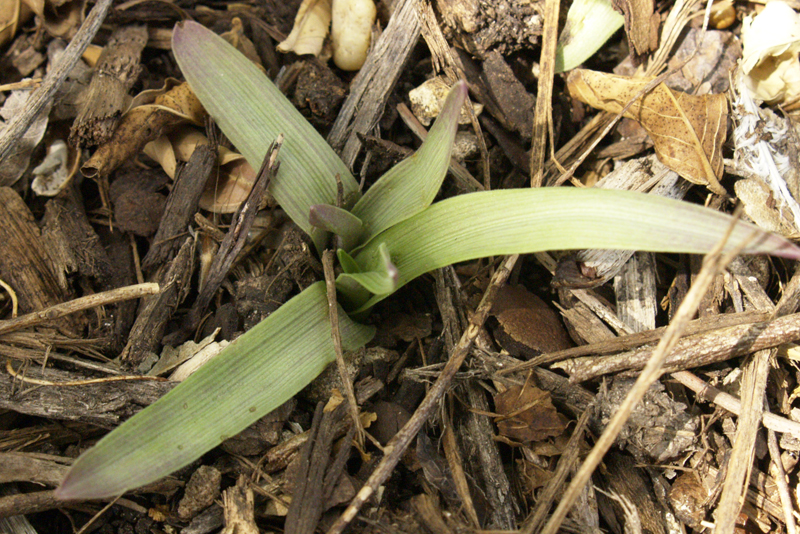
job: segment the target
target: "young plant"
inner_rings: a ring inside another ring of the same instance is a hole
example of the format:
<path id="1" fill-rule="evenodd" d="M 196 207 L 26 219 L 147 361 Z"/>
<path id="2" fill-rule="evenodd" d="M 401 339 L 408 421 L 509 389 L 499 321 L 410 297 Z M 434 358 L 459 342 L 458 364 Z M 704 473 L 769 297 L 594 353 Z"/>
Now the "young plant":
<path id="1" fill-rule="evenodd" d="M 729 216 L 687 203 L 636 193 L 591 189 L 526 189 L 471 193 L 431 204 L 446 174 L 459 111 L 467 93 L 464 82 L 455 85 L 425 143 L 415 154 L 389 171 L 362 196 L 351 174 L 321 137 L 256 67 L 218 36 L 198 24 L 187 22 L 174 29 L 173 51 L 188 82 L 223 131 L 256 169 L 260 166 L 270 142 L 281 133 L 285 134 L 280 170 L 269 187 L 272 194 L 298 226 L 311 235 L 320 250 L 335 233 L 342 272 L 336 282 L 346 310 L 340 309 L 340 325 L 344 348 L 351 351 L 369 342 L 374 330 L 354 320 L 409 281 L 437 267 L 481 257 L 557 249 L 604 248 L 697 253 L 707 252 L 723 237 L 733 221 Z M 56 493 L 61 499 L 107 498 L 156 480 L 186 465 L 290 399 L 335 359 L 324 284 L 320 281 L 301 292 L 158 401 L 125 422 L 77 460 Z M 746 242 L 745 252 L 800 258 L 800 247 L 739 221 L 728 241 L 730 248 Z M 337 174 L 344 189 L 345 202 L 337 206 Z"/>

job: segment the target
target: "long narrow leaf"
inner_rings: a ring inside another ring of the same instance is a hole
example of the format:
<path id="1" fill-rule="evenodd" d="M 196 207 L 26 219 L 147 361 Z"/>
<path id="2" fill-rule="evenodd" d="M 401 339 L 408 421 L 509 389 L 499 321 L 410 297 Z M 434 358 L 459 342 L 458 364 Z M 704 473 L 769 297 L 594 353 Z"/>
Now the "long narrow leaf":
<path id="1" fill-rule="evenodd" d="M 353 208 L 353 213 L 362 220 L 364 227 L 364 242 L 393 225 L 410 217 L 429 206 L 436 196 L 447 173 L 461 109 L 467 95 L 466 83 L 462 81 L 455 84 L 447 98 L 440 114 L 419 150 L 413 155 L 398 164 L 386 173 L 370 188 Z"/>
<path id="2" fill-rule="evenodd" d="M 398 287 L 431 270 L 451 264 L 481 257 L 552 250 L 592 248 L 697 253 L 708 252 L 722 239 L 733 220 L 730 216 L 689 203 L 633 192 L 593 189 L 544 188 L 494 191 L 466 194 L 437 203 L 415 216 L 378 235 L 353 257 L 363 272 L 377 270 L 382 263 L 381 245 L 387 247 L 392 261 L 399 271 Z M 752 238 L 744 253 L 765 253 L 796 259 L 800 258 L 800 248 L 783 239 L 744 222 L 738 222 L 728 242 L 729 249 Z M 360 309 L 366 309 L 386 297 L 376 295 Z"/>
<path id="3" fill-rule="evenodd" d="M 127 490 L 152 482 L 186 465 L 276 408 L 299 391 L 335 359 L 324 283 L 319 282 L 306 289 L 241 337 L 165 396 L 121 425 L 78 459 L 57 491 L 60 499 L 84 499 L 116 496 Z M 340 327 L 344 347 L 349 351 L 362 346 L 373 336 L 374 329 L 351 322 L 344 313 L 340 311 Z"/>
<path id="4" fill-rule="evenodd" d="M 310 206 L 317 204 L 336 204 L 337 189 L 336 174 L 340 175 L 346 198 L 358 197 L 358 185 L 346 166 L 322 137 L 303 117 L 270 80 L 249 60 L 223 39 L 196 22 L 185 22 L 176 26 L 173 35 L 173 51 L 180 68 L 194 92 L 225 134 L 255 169 L 260 168 L 269 144 L 282 132 L 285 136 L 280 169 L 270 186 L 270 192 L 296 224 L 312 236 L 319 247 L 324 239 L 324 231 L 314 230 L 308 220 Z"/>

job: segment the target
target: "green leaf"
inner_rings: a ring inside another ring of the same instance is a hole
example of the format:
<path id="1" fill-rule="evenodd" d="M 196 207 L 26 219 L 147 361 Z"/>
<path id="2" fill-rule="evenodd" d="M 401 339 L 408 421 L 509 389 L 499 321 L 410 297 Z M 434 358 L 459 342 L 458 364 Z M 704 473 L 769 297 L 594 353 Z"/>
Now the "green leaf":
<path id="1" fill-rule="evenodd" d="M 573 69 L 581 64 L 594 54 L 624 24 L 624 16 L 612 8 L 611 0 L 575 0 L 569 8 L 565 25 L 559 38 L 556 53 L 556 59 L 555 72 L 558 73 Z"/>
<path id="2" fill-rule="evenodd" d="M 125 491 L 154 481 L 190 463 L 226 439 L 236 434 L 292 397 L 321 372 L 335 357 L 329 320 L 325 283 L 318 282 L 296 296 L 237 340 L 160 400 L 140 412 L 109 434 L 77 460 L 56 493 L 59 499 L 84 499 L 113 497 Z M 340 310 L 340 327 L 344 349 L 352 350 L 362 346 L 374 335 L 374 329 L 353 322 Z"/>
<path id="3" fill-rule="evenodd" d="M 309 218 L 310 223 L 314 226 L 335 234 L 341 238 L 342 242 L 342 248 L 349 249 L 358 244 L 362 233 L 363 224 L 361 220 L 351 213 L 343 209 L 327 204 L 318 204 L 311 207 Z"/>
<path id="4" fill-rule="evenodd" d="M 270 185 L 269 191 L 296 224 L 312 236 L 319 248 L 325 243 L 324 231 L 314 231 L 308 219 L 310 207 L 316 204 L 336 204 L 337 192 L 336 174 L 340 175 L 346 198 L 358 198 L 358 185 L 346 166 L 318 132 L 312 127 L 269 79 L 249 60 L 223 39 L 198 23 L 187 21 L 177 25 L 173 33 L 173 51 L 181 70 L 198 98 L 223 131 L 254 169 L 259 169 L 270 143 L 282 132 L 286 137 L 280 156 L 280 170 Z"/>
<path id="5" fill-rule="evenodd" d="M 354 256 L 362 272 L 377 270 L 384 260 L 382 247 L 386 246 L 399 273 L 398 288 L 426 272 L 451 264 L 481 257 L 552 250 L 591 248 L 696 253 L 707 253 L 723 238 L 733 219 L 728 215 L 692 204 L 645 194 L 614 190 L 559 188 L 539 188 L 470 193 L 445 200 L 379 234 Z M 738 222 L 728 242 L 728 250 L 755 235 L 755 239 L 744 249 L 744 253 L 764 253 L 800 259 L 800 248 L 782 238 L 764 231 L 749 223 Z M 367 309 L 386 297 L 377 294 L 358 310 Z"/>
<path id="6" fill-rule="evenodd" d="M 382 295 L 387 296 L 396 291 L 399 274 L 396 266 L 392 263 L 390 255 L 386 246 L 382 244 L 378 247 L 378 253 L 380 260 L 375 270 L 364 272 L 346 272 L 337 276 L 337 288 L 352 302 L 357 302 L 363 293 L 350 290 L 353 286 L 350 282 L 354 282 L 374 295 Z"/>
<path id="7" fill-rule="evenodd" d="M 446 175 L 450 160 L 452 147 L 457 129 L 460 112 L 467 95 L 466 82 L 460 81 L 453 86 L 438 117 L 421 147 L 416 153 L 398 164 L 386 173 L 370 188 L 353 208 L 353 213 L 363 221 L 365 232 L 364 241 L 368 240 L 380 232 L 428 207 L 433 201 Z"/>

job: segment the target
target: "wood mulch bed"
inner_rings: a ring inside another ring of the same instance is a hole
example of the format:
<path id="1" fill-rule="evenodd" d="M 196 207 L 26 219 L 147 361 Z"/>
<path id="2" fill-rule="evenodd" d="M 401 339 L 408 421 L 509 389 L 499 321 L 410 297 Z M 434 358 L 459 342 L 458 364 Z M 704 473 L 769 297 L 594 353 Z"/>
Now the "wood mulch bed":
<path id="1" fill-rule="evenodd" d="M 380 464 L 385 445 L 413 416 L 425 423 L 371 497 L 345 527 L 352 532 L 541 532 L 593 445 L 618 410 L 703 268 L 701 257 L 633 252 L 572 251 L 470 262 L 429 273 L 380 304 L 369 319 L 379 333 L 351 365 L 355 393 L 371 439 L 356 451 L 346 405 L 327 413 L 320 409 L 338 383 L 335 365 L 288 403 L 174 475 L 108 502 L 60 502 L 52 494 L 75 458 L 117 425 L 172 390 L 174 381 L 145 377 L 161 356 L 237 338 L 311 283 L 324 279 L 321 258 L 274 201 L 254 215 L 242 247 L 224 250 L 232 214 L 203 200 L 219 176 L 213 149 L 200 146 L 171 178 L 140 146 L 111 170 L 95 169 L 86 162 L 113 134 L 130 97 L 183 77 L 170 50 L 171 30 L 178 21 L 193 18 L 220 34 L 233 29 L 250 39 L 268 75 L 367 185 L 418 147 L 427 130 L 412 111 L 409 92 L 434 76 L 468 81 L 471 99 L 483 110 L 462 128 L 441 198 L 478 190 L 570 184 L 591 185 L 626 161 L 630 171 L 604 180 L 602 187 L 646 190 L 732 212 L 736 201 L 691 184 L 658 162 L 647 134 L 629 118 L 603 133 L 614 117 L 570 98 L 565 79 L 539 58 L 557 27 L 545 24 L 547 12 L 565 17 L 569 5 L 548 0 L 382 0 L 373 45 L 361 72 L 344 72 L 325 59 L 277 53 L 276 46 L 291 30 L 299 2 L 114 2 L 89 2 L 83 20 L 68 2 L 45 2 L 45 16 L 29 16 L 0 49 L 0 104 L 45 79 L 20 111 L 33 125 L 11 123 L 0 131 L 0 354 L 6 361 L 0 385 L 0 532 L 235 533 L 341 531 L 344 511 Z M 765 257 L 739 257 L 711 274 L 663 374 L 632 412 L 560 527 L 560 532 L 710 532 L 715 522 L 734 532 L 796 532 L 797 500 L 800 424 L 797 410 L 800 279 L 791 262 Z M 691 92 L 703 84 L 723 94 L 739 57 L 741 20 L 757 6 L 737 1 L 730 25 L 708 30 L 704 49 L 672 77 L 673 86 Z M 82 169 L 58 193 L 37 194 L 33 171 L 47 154 L 63 149 L 67 169 Z M 585 65 L 595 70 L 633 69 L 626 34 L 621 30 Z M 83 38 L 105 48 L 92 70 L 81 58 L 57 75 L 65 44 Z M 695 42 L 703 16 L 690 18 L 660 65 L 674 69 Z M 442 372 L 452 372 L 443 401 L 418 413 L 421 401 Z M 655 20 L 662 24 L 676 3 L 658 3 Z M 224 147 L 226 140 L 209 119 L 204 130 Z M 155 126 L 169 136 L 176 126 L 166 117 Z M 736 177 L 727 174 L 720 183 L 731 195 Z M 654 48 L 635 59 L 647 65 Z M 796 147 L 788 156 L 799 169 Z"/>

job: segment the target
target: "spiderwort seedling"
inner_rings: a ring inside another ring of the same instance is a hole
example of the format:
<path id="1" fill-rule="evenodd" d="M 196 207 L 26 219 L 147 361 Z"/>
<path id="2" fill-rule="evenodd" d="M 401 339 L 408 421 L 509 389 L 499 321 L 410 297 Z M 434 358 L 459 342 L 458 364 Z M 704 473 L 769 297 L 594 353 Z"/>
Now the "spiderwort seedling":
<path id="1" fill-rule="evenodd" d="M 321 137 L 262 73 L 225 41 L 200 25 L 189 21 L 175 28 L 172 51 L 192 88 L 224 132 L 255 168 L 259 166 L 270 142 L 281 133 L 285 134 L 280 171 L 270 185 L 270 191 L 297 225 L 312 236 L 320 249 L 331 232 L 339 235 L 343 247 L 338 254 L 342 271 L 336 285 L 351 316 L 340 310 L 340 326 L 344 350 L 353 350 L 368 343 L 375 331 L 353 320 L 417 276 L 441 266 L 480 257 L 558 249 L 597 248 L 700 253 L 710 250 L 724 236 L 732 221 L 729 216 L 687 203 L 636 193 L 588 189 L 526 189 L 471 193 L 432 204 L 445 176 L 460 108 L 467 94 L 464 82 L 456 84 L 424 144 L 417 153 L 387 172 L 362 197 L 351 174 Z M 306 289 L 237 340 L 165 396 L 124 423 L 78 459 L 57 491 L 59 499 L 107 498 L 156 480 L 182 467 L 287 401 L 336 359 L 330 333 L 324 282 L 319 282 Z M 744 251 L 800 259 L 800 247 L 740 221 L 728 241 L 731 248 L 757 234 Z M 337 172 L 351 204 L 336 208 Z"/>

